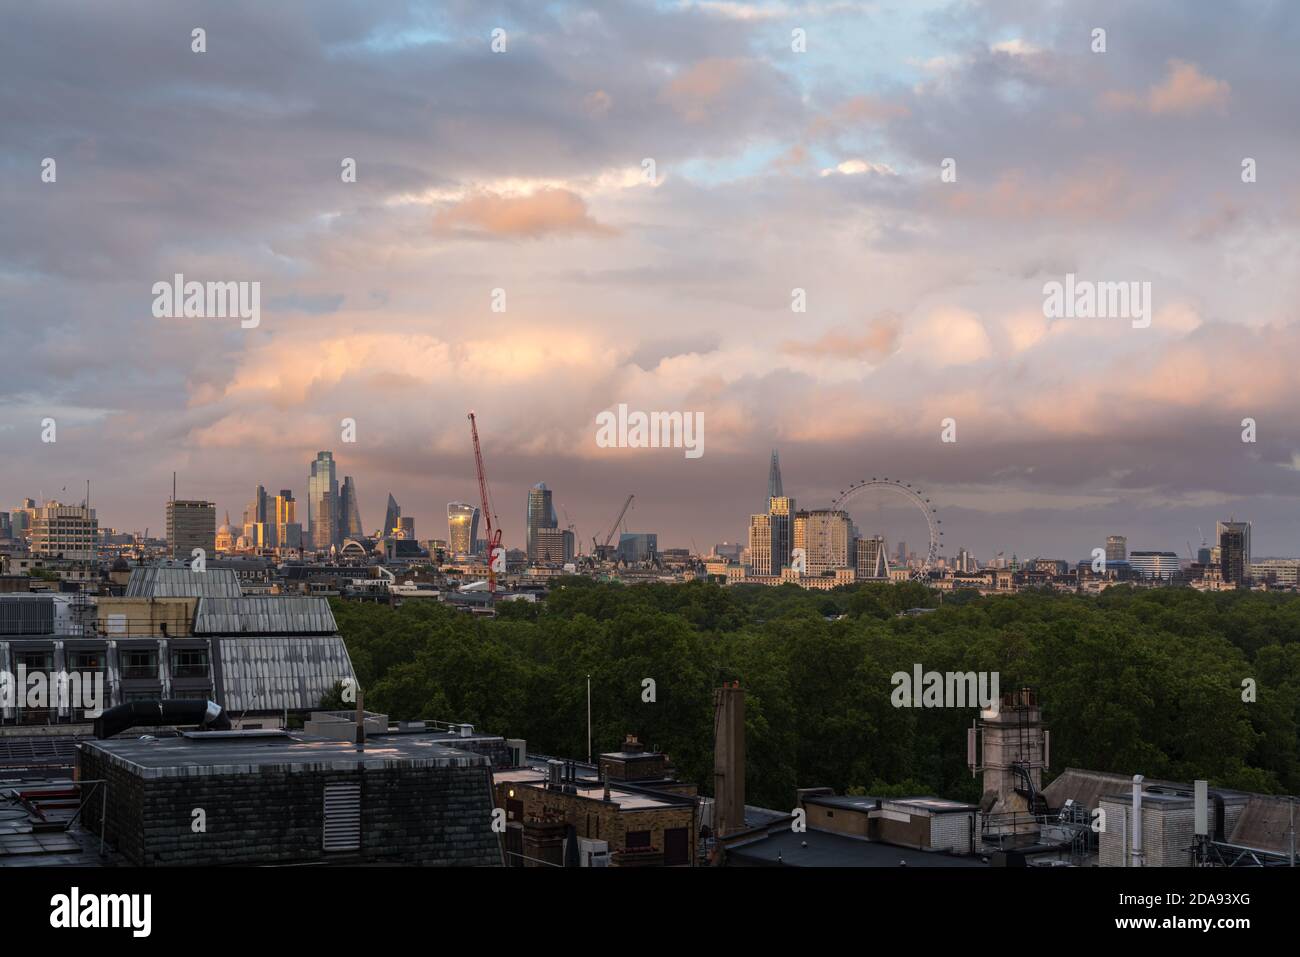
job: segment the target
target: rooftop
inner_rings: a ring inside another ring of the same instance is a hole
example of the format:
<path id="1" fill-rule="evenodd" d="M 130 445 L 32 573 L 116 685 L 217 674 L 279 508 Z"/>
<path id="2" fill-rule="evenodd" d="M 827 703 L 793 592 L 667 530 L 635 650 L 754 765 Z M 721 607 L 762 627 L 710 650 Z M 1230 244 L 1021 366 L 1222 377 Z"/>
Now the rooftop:
<path id="1" fill-rule="evenodd" d="M 297 771 L 354 770 L 400 766 L 419 768 L 488 766 L 491 762 L 483 755 L 455 749 L 433 737 L 389 736 L 380 741 L 368 740 L 365 745 L 297 733 L 264 735 L 195 733 L 177 737 L 144 737 L 83 741 L 78 747 L 100 751 L 109 762 L 147 779 L 187 777 L 208 774 L 244 774 L 276 769 Z"/>
<path id="2" fill-rule="evenodd" d="M 188 566 L 144 566 L 133 568 L 125 592 L 126 597 L 156 598 L 171 597 L 238 598 L 242 595 L 235 570 L 227 568 L 211 568 L 203 572 L 192 571 Z"/>
<path id="3" fill-rule="evenodd" d="M 985 867 L 988 863 L 977 856 L 959 856 L 938 852 L 931 852 L 862 839 L 832 832 L 810 829 L 805 832 L 795 832 L 786 827 L 777 827 L 771 832 L 744 843 L 728 847 L 726 854 L 729 863 L 753 866 L 822 867 Z"/>

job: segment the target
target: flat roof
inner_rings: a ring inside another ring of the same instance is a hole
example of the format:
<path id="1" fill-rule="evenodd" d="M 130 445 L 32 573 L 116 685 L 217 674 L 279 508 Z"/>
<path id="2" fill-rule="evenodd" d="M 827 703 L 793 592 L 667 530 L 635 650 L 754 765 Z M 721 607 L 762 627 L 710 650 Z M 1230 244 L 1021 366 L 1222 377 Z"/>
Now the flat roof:
<path id="1" fill-rule="evenodd" d="M 667 795 L 647 793 L 624 788 L 611 781 L 609 789 L 611 802 L 628 811 L 659 809 L 682 806 L 685 799 Z M 545 771 L 529 767 L 498 769 L 493 772 L 494 783 L 512 783 L 544 790 L 549 777 Z M 590 779 L 580 779 L 575 782 L 565 782 L 565 786 L 574 788 L 573 796 L 596 801 L 604 800 L 604 784 Z"/>
<path id="2" fill-rule="evenodd" d="M 727 847 L 726 858 L 757 866 L 820 867 L 982 867 L 989 866 L 978 855 L 962 856 L 898 846 L 815 829 L 800 833 L 783 827 L 744 843 Z"/>
<path id="3" fill-rule="evenodd" d="M 814 795 L 804 795 L 804 803 L 848 810 L 867 811 L 874 810 L 878 802 L 882 805 L 904 806 L 924 810 L 934 814 L 957 813 L 967 813 L 980 810 L 978 805 L 965 803 L 932 796 L 919 796 L 895 798 L 880 798 L 868 796 L 828 795 Z"/>
<path id="4" fill-rule="evenodd" d="M 145 737 L 82 741 L 79 746 L 84 751 L 97 751 L 111 763 L 147 779 L 252 773 L 277 768 L 296 771 L 376 769 L 390 767 L 434 768 L 441 767 L 491 767 L 488 756 L 452 748 L 442 742 L 405 736 L 366 741 L 366 745 L 296 733 L 285 736 L 227 737 L 199 740 L 192 737 Z"/>

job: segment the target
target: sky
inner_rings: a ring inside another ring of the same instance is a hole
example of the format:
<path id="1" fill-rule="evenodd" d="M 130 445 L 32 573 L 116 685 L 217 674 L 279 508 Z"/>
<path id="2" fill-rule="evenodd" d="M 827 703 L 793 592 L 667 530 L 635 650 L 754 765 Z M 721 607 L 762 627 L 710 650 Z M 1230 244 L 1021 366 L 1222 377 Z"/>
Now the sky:
<path id="1" fill-rule="evenodd" d="M 887 474 L 922 487 L 942 518 L 947 546 L 1078 560 L 1118 533 L 1134 548 L 1185 549 L 1220 519 L 1252 520 L 1254 555 L 1300 555 L 1300 441 L 1295 382 L 1300 339 L 1300 7 L 1288 2 L 659 2 L 120 2 L 47 2 L 7 7 L 0 57 L 0 507 L 30 496 L 79 501 L 87 478 L 102 526 L 159 532 L 175 470 L 181 497 L 212 499 L 237 522 L 257 483 L 305 497 L 309 461 L 326 448 L 356 482 L 365 527 L 378 527 L 390 491 L 423 537 L 446 537 L 445 503 L 478 500 L 467 412 L 476 411 L 493 498 L 509 546 L 521 545 L 527 488 L 546 481 L 583 542 L 607 531 L 627 493 L 637 495 L 627 528 L 658 533 L 661 548 L 738 540 L 765 498 L 770 450 L 780 450 L 785 488 L 801 508 L 826 507 L 850 481 Z M 703 416 L 704 450 L 600 447 L 595 416 L 618 406 Z M 155 317 L 153 285 L 181 273 L 187 280 L 260 283 L 260 319 Z M 1070 274 L 1087 281 L 1151 283 L 1151 320 L 1046 316 L 1044 286 Z M 355 420 L 355 443 L 342 441 L 342 420 Z"/>

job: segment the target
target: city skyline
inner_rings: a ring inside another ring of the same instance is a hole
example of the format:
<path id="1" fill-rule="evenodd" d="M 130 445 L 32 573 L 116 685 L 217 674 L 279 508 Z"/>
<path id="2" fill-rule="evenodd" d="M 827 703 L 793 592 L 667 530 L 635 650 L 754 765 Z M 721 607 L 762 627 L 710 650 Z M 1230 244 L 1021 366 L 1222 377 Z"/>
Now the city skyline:
<path id="1" fill-rule="evenodd" d="M 634 523 L 677 545 L 739 539 L 762 493 L 762 462 L 779 446 L 786 490 L 803 507 L 826 507 L 848 482 L 884 472 L 928 489 L 957 547 L 1066 557 L 1121 532 L 1133 547 L 1184 551 L 1199 525 L 1248 516 L 1258 556 L 1300 553 L 1300 425 L 1291 413 L 1300 259 L 1293 255 L 1300 193 L 1290 172 L 1300 91 L 1296 20 L 1275 6 L 1224 4 L 1186 27 L 1179 4 L 1072 4 L 1069 14 L 1025 4 L 732 4 L 687 2 L 607 5 L 578 18 L 536 3 L 367 9 L 327 2 L 278 10 L 239 6 L 210 11 L 211 53 L 192 53 L 187 11 L 159 9 L 150 31 L 89 5 L 77 15 L 101 42 L 73 47 L 58 13 L 40 6 L 17 10 L 0 48 L 7 220 L 0 234 L 0 310 L 12 363 L 0 388 L 0 492 L 11 502 L 93 480 L 95 501 L 118 528 L 160 528 L 172 470 L 187 491 L 239 516 L 254 484 L 294 488 L 311 509 L 300 463 L 334 448 L 372 521 L 390 490 L 422 532 L 445 526 L 445 503 L 476 500 L 464 411 L 478 409 L 493 491 L 505 504 L 545 480 L 587 541 L 635 491 Z M 708 449 L 697 459 L 666 449 L 599 446 L 595 417 L 622 404 L 707 418 Z M 259 321 L 157 317 L 150 289 L 177 276 L 261 284 Z M 1047 315 L 1044 287 L 1081 281 L 1150 283 L 1150 324 Z M 524 541 L 519 508 L 501 510 L 507 541 Z M 1104 54 L 1090 46 L 1099 22 L 1109 31 Z M 503 54 L 488 45 L 497 27 L 511 37 Z M 58 161 L 57 180 L 40 181 L 44 158 Z M 791 49 L 794 28 L 807 32 L 806 51 Z"/>
<path id="2" fill-rule="evenodd" d="M 1196 526 L 1197 537 L 1184 539 L 1184 549 L 1144 542 L 1121 528 L 1098 538 L 1097 542 L 1075 547 L 1075 553 L 1064 552 L 1054 553 L 1019 548 L 1013 542 L 983 549 L 952 541 L 940 542 L 937 555 L 951 562 L 958 562 L 962 552 L 967 552 L 982 563 L 997 559 L 1010 560 L 1013 556 L 1023 561 L 1037 558 L 1053 558 L 1071 562 L 1089 557 L 1093 548 L 1102 548 L 1107 562 L 1124 561 L 1127 554 L 1140 553 L 1173 555 L 1179 560 L 1197 560 L 1205 549 L 1217 546 L 1224 531 L 1231 528 L 1242 534 L 1243 565 L 1248 566 L 1256 559 L 1297 557 L 1295 552 L 1260 552 L 1251 546 L 1254 524 L 1249 519 L 1237 521 L 1235 515 L 1226 520 L 1215 518 L 1211 527 L 1206 521 Z M 785 544 L 776 549 L 787 553 L 796 543 L 793 522 L 796 514 L 811 516 L 837 514 L 827 505 L 798 505 L 793 495 L 769 499 L 769 509 L 747 515 L 744 527 L 738 534 L 708 539 L 706 544 L 692 535 L 691 551 L 702 556 L 708 554 L 714 546 L 724 543 L 753 541 L 754 520 L 769 516 L 771 509 L 778 509 L 788 525 L 779 531 Z M 528 486 L 525 496 L 525 518 L 521 525 L 519 542 L 506 537 L 505 547 L 529 553 L 535 529 L 548 529 L 559 535 L 559 510 L 565 511 L 566 527 L 571 517 L 567 506 L 554 499 L 554 491 L 544 481 Z M 461 501 L 451 500 L 445 503 L 441 515 L 446 527 L 435 525 L 436 534 L 416 536 L 422 540 L 445 540 L 454 551 L 453 514 L 457 507 L 473 520 L 474 536 L 477 531 L 480 508 Z M 280 499 L 267 493 L 263 484 L 256 484 L 253 502 L 245 508 L 245 518 L 264 509 L 276 519 L 271 525 L 273 529 L 281 529 Z M 344 516 L 357 514 L 356 483 L 347 475 L 334 494 L 337 506 Z M 630 524 L 626 516 L 614 533 L 617 542 L 619 530 L 655 536 L 670 548 L 685 548 L 686 544 L 667 538 L 650 523 Z M 330 473 L 322 472 L 321 481 L 326 487 L 338 464 L 331 451 L 324 450 L 310 463 L 306 485 L 310 490 L 319 463 L 326 462 Z M 904 555 L 917 554 L 900 535 L 891 536 L 884 534 L 884 543 L 890 554 L 890 562 L 902 563 Z M 770 453 L 767 489 L 781 491 L 783 484 L 778 450 L 774 449 Z M 402 515 L 403 510 L 390 491 L 384 528 L 375 530 L 382 536 L 393 534 L 393 517 Z M 859 527 L 860 522 L 848 508 L 848 526 L 864 541 L 880 537 L 885 530 Z M 349 538 L 370 538 L 373 533 L 363 530 L 356 534 L 344 532 L 336 526 L 334 546 Z M 99 527 L 139 534 L 140 530 L 101 520 Z M 576 553 L 587 553 L 580 532 L 570 544 Z M 303 527 L 302 539 L 305 549 L 312 551 L 311 527 Z M 223 511 L 219 502 L 201 497 L 196 500 L 214 503 L 214 514 Z M 770 560 L 758 557 L 758 567 L 768 568 Z M 345 489 L 350 490 L 351 508 L 346 506 Z M 292 495 L 292 488 L 280 489 L 280 496 Z M 767 534 L 778 536 L 778 530 L 767 527 Z M 234 537 L 238 539 L 242 526 L 234 529 Z M 277 532 L 271 531 L 271 543 L 275 544 Z M 9 506 L 0 506 L 7 518 Z M 407 522 L 414 521 L 414 516 L 402 516 Z M 22 499 L 40 505 L 45 503 L 32 499 Z M 600 531 L 609 532 L 607 521 Z M 294 503 L 291 497 L 287 502 L 291 510 Z M 860 515 L 866 513 L 866 508 L 858 510 Z M 68 500 L 64 505 L 76 504 Z"/>

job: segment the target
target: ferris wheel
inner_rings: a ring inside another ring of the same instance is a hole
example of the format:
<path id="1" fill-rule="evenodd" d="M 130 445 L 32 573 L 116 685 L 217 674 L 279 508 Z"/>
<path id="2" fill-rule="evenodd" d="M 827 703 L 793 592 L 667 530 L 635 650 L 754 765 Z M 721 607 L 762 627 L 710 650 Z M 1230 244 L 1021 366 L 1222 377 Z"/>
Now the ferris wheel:
<path id="1" fill-rule="evenodd" d="M 874 477 L 853 482 L 833 500 L 832 509 L 847 511 L 846 505 L 864 491 L 870 489 L 883 489 L 906 499 L 924 515 L 928 531 L 928 547 L 920 567 L 912 569 L 910 577 L 914 580 L 926 580 L 936 561 L 942 542 L 941 522 L 934 507 L 921 490 L 903 481 L 886 477 Z"/>

